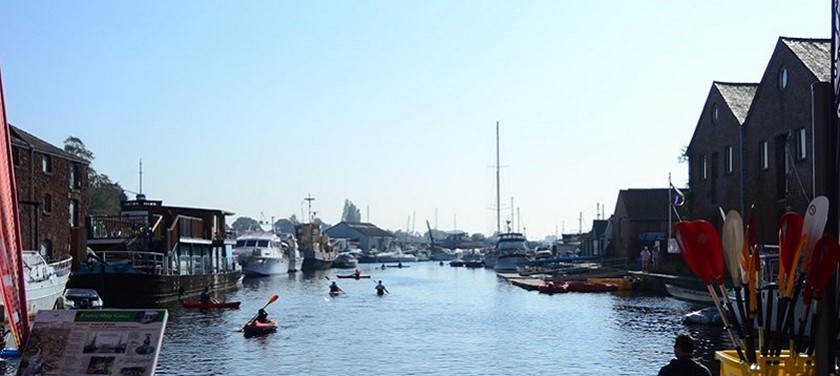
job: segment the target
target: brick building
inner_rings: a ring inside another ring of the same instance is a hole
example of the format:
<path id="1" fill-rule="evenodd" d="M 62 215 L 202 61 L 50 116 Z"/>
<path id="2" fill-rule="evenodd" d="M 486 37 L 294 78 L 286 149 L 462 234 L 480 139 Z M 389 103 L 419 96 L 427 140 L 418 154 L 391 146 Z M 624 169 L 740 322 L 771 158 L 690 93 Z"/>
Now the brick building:
<path id="1" fill-rule="evenodd" d="M 759 83 L 713 83 L 688 148 L 691 217 L 709 220 L 719 228 L 721 223 L 719 208 L 739 210 L 744 217 L 752 204 L 760 243 L 777 244 L 778 222 L 785 210 L 803 213 L 808 203 L 814 196 L 814 117 L 812 113 L 812 86 L 821 82 L 829 82 L 831 61 L 830 39 L 804 39 L 780 37 Z"/>
<path id="2" fill-rule="evenodd" d="M 77 260 L 82 248 L 84 233 L 81 229 L 84 225 L 88 206 L 88 162 L 40 139 L 16 127 L 9 124 L 20 218 L 22 244 L 24 250 L 38 250 L 48 260 L 60 260 L 71 254 Z"/>

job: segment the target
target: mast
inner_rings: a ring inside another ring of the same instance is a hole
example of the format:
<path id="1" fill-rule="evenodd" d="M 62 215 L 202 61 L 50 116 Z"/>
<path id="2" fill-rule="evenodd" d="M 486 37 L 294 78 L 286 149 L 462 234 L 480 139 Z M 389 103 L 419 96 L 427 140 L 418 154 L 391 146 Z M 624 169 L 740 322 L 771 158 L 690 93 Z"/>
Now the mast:
<path id="1" fill-rule="evenodd" d="M 499 123 L 497 120 L 496 125 L 496 187 L 496 192 L 497 226 L 497 234 L 501 234 L 500 219 L 501 215 L 500 202 L 500 168 L 499 145 Z"/>
<path id="2" fill-rule="evenodd" d="M 308 205 L 308 215 L 307 217 L 310 223 L 313 221 L 312 215 L 311 202 L 316 199 L 312 197 L 311 198 L 311 194 L 308 194 L 306 198 L 303 200 L 307 201 Z"/>

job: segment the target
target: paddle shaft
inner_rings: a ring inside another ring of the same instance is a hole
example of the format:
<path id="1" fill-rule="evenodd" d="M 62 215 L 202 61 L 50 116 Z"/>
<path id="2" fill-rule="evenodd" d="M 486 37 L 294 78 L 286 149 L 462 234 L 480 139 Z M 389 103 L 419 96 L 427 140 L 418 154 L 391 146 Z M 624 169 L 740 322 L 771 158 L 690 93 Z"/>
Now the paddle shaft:
<path id="1" fill-rule="evenodd" d="M 710 282 L 706 286 L 718 311 L 723 322 L 725 328 L 730 339 L 734 345 L 736 349 L 738 355 L 741 360 L 746 360 L 739 341 L 735 337 L 733 333 L 727 317 L 727 313 L 723 311 L 721 304 Z"/>

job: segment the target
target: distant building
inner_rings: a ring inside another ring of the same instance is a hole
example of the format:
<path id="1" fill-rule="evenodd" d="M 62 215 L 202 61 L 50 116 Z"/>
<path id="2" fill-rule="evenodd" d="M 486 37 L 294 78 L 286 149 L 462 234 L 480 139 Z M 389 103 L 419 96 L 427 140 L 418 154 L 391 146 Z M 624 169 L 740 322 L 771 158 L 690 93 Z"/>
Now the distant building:
<path id="1" fill-rule="evenodd" d="M 76 156 L 46 142 L 14 126 L 9 125 L 17 195 L 18 197 L 22 244 L 24 250 L 37 250 L 48 260 L 59 260 L 71 254 L 77 261 L 82 255 L 85 233 L 83 229 L 88 207 L 88 162 Z"/>
<path id="2" fill-rule="evenodd" d="M 378 251 L 386 251 L 395 237 L 391 232 L 382 229 L 372 224 L 359 222 L 355 223 L 347 222 L 341 222 L 325 230 L 324 233 L 331 238 L 336 239 L 346 239 L 351 242 L 357 244 L 361 250 L 368 252 L 374 248 Z"/>
<path id="3" fill-rule="evenodd" d="M 667 242 L 669 231 L 669 225 L 677 221 L 676 216 L 672 216 L 669 223 L 669 211 L 672 205 L 669 199 L 669 188 L 654 188 L 652 189 L 626 189 L 619 192 L 614 214 L 610 219 L 610 226 L 612 230 L 610 248 L 610 257 L 624 257 L 632 264 L 639 256 L 642 249 L 646 246 L 650 249 L 657 248 L 661 250 L 667 249 Z"/>
<path id="4" fill-rule="evenodd" d="M 609 220 L 593 220 L 592 230 L 582 236 L 582 242 L 581 246 L 582 254 L 579 256 L 599 256 L 604 254 L 607 246 L 607 236 L 606 231 L 608 228 Z"/>
<path id="5" fill-rule="evenodd" d="M 813 85 L 830 82 L 831 52 L 829 39 L 805 39 L 780 37 L 766 67 L 759 83 L 713 83 L 687 150 L 689 165 L 690 206 L 692 217 L 709 220 L 719 228 L 721 223 L 719 208 L 739 210 L 745 219 L 751 204 L 755 205 L 753 213 L 760 243 L 777 244 L 779 219 L 786 210 L 804 213 L 808 203 L 817 193 L 822 177 L 815 174 L 820 168 L 820 148 L 813 145 L 826 139 L 818 135 L 825 130 L 829 109 L 819 111 L 815 117 L 811 109 L 818 108 L 822 99 L 813 100 Z"/>

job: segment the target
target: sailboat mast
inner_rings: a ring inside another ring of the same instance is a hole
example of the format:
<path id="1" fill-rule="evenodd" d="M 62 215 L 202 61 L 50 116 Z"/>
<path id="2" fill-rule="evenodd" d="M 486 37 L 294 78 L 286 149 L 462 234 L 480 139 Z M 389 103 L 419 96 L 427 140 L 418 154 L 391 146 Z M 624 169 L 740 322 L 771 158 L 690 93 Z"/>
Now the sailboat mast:
<path id="1" fill-rule="evenodd" d="M 496 199 L 497 203 L 496 207 L 497 211 L 497 234 L 501 234 L 500 219 L 501 213 L 500 204 L 500 168 L 499 145 L 499 123 L 497 120 L 496 125 L 496 187 Z"/>

